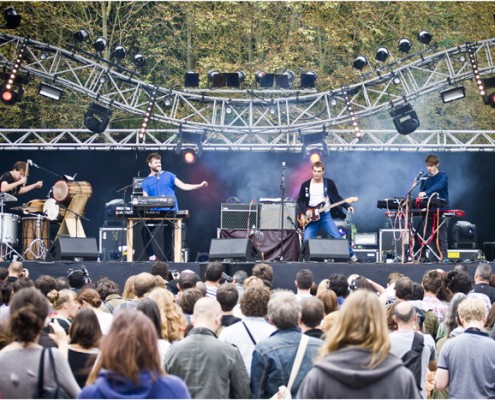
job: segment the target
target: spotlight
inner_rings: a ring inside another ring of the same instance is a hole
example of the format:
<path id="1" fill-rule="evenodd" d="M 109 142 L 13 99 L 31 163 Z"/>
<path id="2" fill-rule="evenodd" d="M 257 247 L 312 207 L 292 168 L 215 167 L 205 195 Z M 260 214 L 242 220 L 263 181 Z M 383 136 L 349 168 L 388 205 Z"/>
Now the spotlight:
<path id="1" fill-rule="evenodd" d="M 309 72 L 302 73 L 300 76 L 300 83 L 301 89 L 311 89 L 316 87 L 317 73 L 314 71 L 307 71 Z"/>
<path id="2" fill-rule="evenodd" d="M 73 37 L 76 43 L 81 43 L 88 40 L 89 38 L 89 34 L 87 30 L 83 29 L 80 30 L 73 33 Z"/>
<path id="3" fill-rule="evenodd" d="M 302 154 L 304 158 L 311 154 L 312 150 L 316 149 L 320 149 L 321 153 L 320 152 L 320 157 L 328 155 L 328 147 L 326 143 L 325 138 L 329 135 L 325 130 L 318 132 L 314 133 L 303 133 L 299 130 L 299 137 L 303 144 L 302 149 Z M 310 149 L 309 153 L 307 152 L 308 146 Z"/>
<path id="4" fill-rule="evenodd" d="M 286 89 L 291 89 L 293 86 L 293 82 L 295 77 L 295 73 L 291 70 L 287 70 L 283 72 L 285 73 L 275 75 L 275 85 L 277 88 Z"/>
<path id="5" fill-rule="evenodd" d="M 440 92 L 440 93 L 443 103 L 447 103 L 460 99 L 464 98 L 466 96 L 465 87 L 461 85 L 457 87 L 444 90 Z"/>
<path id="6" fill-rule="evenodd" d="M 102 37 L 98 37 L 100 38 L 97 38 L 93 45 L 93 46 L 95 50 L 96 51 L 100 53 L 104 51 L 107 46 L 107 42 L 106 38 Z"/>
<path id="7" fill-rule="evenodd" d="M 120 61 L 121 60 L 126 57 L 126 52 L 125 48 L 121 45 L 117 45 L 112 52 L 111 57 Z"/>
<path id="8" fill-rule="evenodd" d="M 479 69 L 477 64 L 475 51 L 472 47 L 470 43 L 467 43 L 466 46 L 468 53 L 470 62 L 478 89 L 480 95 L 484 97 L 485 104 L 488 104 L 485 99 L 486 93 L 486 89 L 485 84 L 490 83 L 489 78 L 485 80 L 482 80 L 480 74 Z"/>
<path id="9" fill-rule="evenodd" d="M 452 234 L 453 248 L 456 249 L 475 249 L 477 245 L 477 226 L 467 221 L 457 221 L 454 225 L 452 229 Z"/>
<path id="10" fill-rule="evenodd" d="M 218 88 L 225 87 L 240 87 L 240 84 L 244 81 L 246 76 L 244 72 L 239 70 L 233 73 L 221 73 L 217 70 L 213 70 L 208 73 L 208 80 L 212 87 Z"/>
<path id="11" fill-rule="evenodd" d="M 355 113 L 353 109 L 351 101 L 348 94 L 347 87 L 343 87 L 343 94 L 346 105 L 347 111 L 351 118 L 351 123 L 352 123 L 356 138 L 360 139 L 362 135 Z"/>
<path id="12" fill-rule="evenodd" d="M 157 87 L 155 86 L 152 91 L 150 95 L 150 98 L 147 107 L 140 130 L 138 134 L 138 141 L 142 143 L 146 142 L 145 141 L 145 135 L 149 125 L 149 122 L 151 118 L 156 100 L 157 94 Z"/>
<path id="13" fill-rule="evenodd" d="M 8 7 L 5 11 L 4 14 L 6 25 L 4 28 L 9 29 L 15 29 L 19 27 L 20 26 L 21 16 L 17 14 L 16 10 L 12 7 Z"/>
<path id="14" fill-rule="evenodd" d="M 261 88 L 272 88 L 274 84 L 275 75 L 273 74 L 267 73 L 264 71 L 257 71 L 255 75 L 255 80 Z"/>
<path id="15" fill-rule="evenodd" d="M 395 85 L 399 85 L 401 82 L 401 80 L 399 76 L 395 75 L 394 75 L 392 79 L 392 83 Z"/>
<path id="16" fill-rule="evenodd" d="M 375 59 L 380 62 L 384 62 L 388 59 L 389 55 L 389 51 L 384 47 L 380 47 L 376 52 Z"/>
<path id="17" fill-rule="evenodd" d="M 107 127 L 110 121 L 110 117 L 112 116 L 112 110 L 94 102 L 90 104 L 88 111 L 84 114 L 84 124 L 86 128 L 95 133 L 103 133 Z"/>
<path id="18" fill-rule="evenodd" d="M 47 84 L 42 82 L 39 89 L 39 94 L 45 97 L 58 101 L 60 100 L 63 94 L 64 90 L 55 86 Z"/>
<path id="19" fill-rule="evenodd" d="M 368 61 L 366 57 L 363 55 L 359 55 L 354 61 L 352 65 L 354 69 L 361 70 L 367 65 L 368 65 Z"/>
<path id="20" fill-rule="evenodd" d="M 323 159 L 323 153 L 321 150 L 317 149 L 311 149 L 309 152 L 309 159 L 312 165 L 313 164 L 316 162 L 324 160 Z"/>
<path id="21" fill-rule="evenodd" d="M 411 104 L 407 103 L 397 108 L 393 108 L 390 114 L 393 119 L 393 122 L 399 134 L 406 135 L 411 133 L 415 131 L 420 125 L 420 123 L 416 113 L 412 108 Z"/>
<path id="22" fill-rule="evenodd" d="M 197 158 L 197 153 L 195 149 L 191 148 L 186 148 L 182 150 L 182 158 L 185 164 L 193 164 L 196 162 Z"/>
<path id="23" fill-rule="evenodd" d="M 138 53 L 139 54 L 134 55 L 133 60 L 134 65 L 139 68 L 144 67 L 146 64 L 146 60 L 144 56 L 142 54 Z"/>
<path id="24" fill-rule="evenodd" d="M 5 83 L 0 89 L 0 98 L 3 103 L 7 105 L 14 105 L 16 102 L 21 101 L 22 97 L 24 91 L 22 85 L 17 86 L 11 86 L 9 89 Z"/>
<path id="25" fill-rule="evenodd" d="M 424 30 L 423 30 L 419 32 L 417 36 L 419 42 L 427 45 L 431 42 L 432 38 L 432 36 L 428 31 Z"/>
<path id="26" fill-rule="evenodd" d="M 188 88 L 198 88 L 199 86 L 199 73 L 190 70 L 184 74 L 184 87 Z"/>
<path id="27" fill-rule="evenodd" d="M 398 45 L 398 49 L 400 52 L 407 53 L 409 52 L 412 46 L 411 42 L 410 40 L 406 38 L 403 38 L 399 40 Z"/>

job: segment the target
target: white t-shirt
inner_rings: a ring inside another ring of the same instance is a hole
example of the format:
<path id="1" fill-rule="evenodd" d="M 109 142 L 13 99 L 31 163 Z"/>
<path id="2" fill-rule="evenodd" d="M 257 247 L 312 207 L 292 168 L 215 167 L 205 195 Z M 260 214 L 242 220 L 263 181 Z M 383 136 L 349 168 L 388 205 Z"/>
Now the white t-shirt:
<path id="1" fill-rule="evenodd" d="M 316 183 L 312 182 L 310 184 L 310 188 L 309 192 L 310 196 L 309 206 L 314 207 L 323 202 L 326 202 L 324 187 L 324 181 L 320 183 Z"/>

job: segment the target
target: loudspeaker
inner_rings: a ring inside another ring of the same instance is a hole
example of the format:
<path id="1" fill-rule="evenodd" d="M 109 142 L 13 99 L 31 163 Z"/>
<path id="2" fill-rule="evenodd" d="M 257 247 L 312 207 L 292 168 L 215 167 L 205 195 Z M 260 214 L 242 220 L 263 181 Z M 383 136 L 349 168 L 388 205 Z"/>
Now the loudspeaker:
<path id="1" fill-rule="evenodd" d="M 490 262 L 495 260 L 495 242 L 484 242 L 483 245 L 483 252 L 484 250 L 486 260 Z"/>
<path id="2" fill-rule="evenodd" d="M 349 244 L 347 240 L 337 239 L 308 239 L 303 247 L 302 257 L 304 261 L 321 261 L 332 260 L 337 262 L 340 261 L 349 261 L 350 257 L 349 248 Z"/>
<path id="3" fill-rule="evenodd" d="M 289 216 L 293 222 L 293 223 L 297 223 L 296 214 L 296 203 L 288 202 L 284 204 L 284 215 L 283 228 L 281 228 L 281 218 L 282 208 L 280 203 L 276 203 L 270 204 L 268 203 L 260 205 L 260 221 L 259 228 L 262 229 L 272 230 L 275 229 L 295 229 L 295 228 L 288 219 Z"/>
<path id="4" fill-rule="evenodd" d="M 87 261 L 96 261 L 98 258 L 98 251 L 96 238 L 84 238 L 58 237 L 49 249 L 49 254 L 54 261 L 67 260 L 74 260 L 74 258 L 81 258 Z"/>
<path id="5" fill-rule="evenodd" d="M 249 239 L 235 238 L 231 238 L 229 239 L 212 239 L 211 242 L 209 254 L 209 261 L 230 259 L 240 261 L 254 261 L 258 253 L 258 251 L 254 245 Z"/>
<path id="6" fill-rule="evenodd" d="M 221 203 L 221 221 L 220 225 L 221 229 L 249 229 L 258 227 L 258 204 L 229 203 Z"/>

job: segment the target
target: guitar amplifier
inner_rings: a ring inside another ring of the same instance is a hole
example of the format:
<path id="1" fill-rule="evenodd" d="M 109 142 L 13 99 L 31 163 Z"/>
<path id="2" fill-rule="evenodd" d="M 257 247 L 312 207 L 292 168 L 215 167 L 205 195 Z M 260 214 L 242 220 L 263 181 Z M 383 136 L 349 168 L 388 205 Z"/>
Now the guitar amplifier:
<path id="1" fill-rule="evenodd" d="M 262 203 L 260 206 L 260 223 L 259 225 L 260 229 L 265 229 L 269 230 L 278 229 L 286 229 L 284 230 L 296 229 L 293 225 L 288 219 L 289 216 L 293 223 L 297 224 L 296 207 L 296 203 L 292 202 L 284 202 L 284 214 L 283 227 L 281 228 L 282 207 L 282 203 L 264 204 Z"/>
<path id="2" fill-rule="evenodd" d="M 258 228 L 259 207 L 258 204 L 232 203 L 221 203 L 221 218 L 220 225 L 221 229 L 245 229 Z"/>

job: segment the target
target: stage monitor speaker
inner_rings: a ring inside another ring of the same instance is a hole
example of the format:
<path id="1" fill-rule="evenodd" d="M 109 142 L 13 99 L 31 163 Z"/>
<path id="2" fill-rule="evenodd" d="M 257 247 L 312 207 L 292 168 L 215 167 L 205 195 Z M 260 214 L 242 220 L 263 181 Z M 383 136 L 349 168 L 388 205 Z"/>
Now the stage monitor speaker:
<path id="1" fill-rule="evenodd" d="M 258 253 L 257 249 L 249 239 L 237 238 L 232 238 L 228 239 L 212 239 L 211 242 L 209 256 L 209 261 L 220 260 L 250 261 L 254 261 Z"/>
<path id="2" fill-rule="evenodd" d="M 272 230 L 283 229 L 289 230 L 291 229 L 295 229 L 295 227 L 288 218 L 289 216 L 292 221 L 295 225 L 297 223 L 296 214 L 296 203 L 290 202 L 284 202 L 284 213 L 283 228 L 281 228 L 281 218 L 282 210 L 281 203 L 262 203 L 260 206 L 260 229 Z"/>
<path id="3" fill-rule="evenodd" d="M 485 259 L 490 262 L 494 261 L 495 259 L 495 242 L 484 242 L 483 245 L 483 250 L 485 254 Z"/>
<path id="4" fill-rule="evenodd" d="M 72 260 L 79 258 L 88 261 L 96 261 L 98 258 L 98 251 L 96 238 L 84 238 L 58 237 L 49 250 L 50 257 L 55 261 L 66 260 Z"/>
<path id="5" fill-rule="evenodd" d="M 221 203 L 221 218 L 220 225 L 221 229 L 249 229 L 258 227 L 258 210 L 259 206 L 256 204 L 230 203 Z"/>
<path id="6" fill-rule="evenodd" d="M 304 261 L 323 261 L 346 262 L 350 260 L 349 244 L 347 240 L 337 239 L 310 239 L 306 241 L 303 250 L 302 257 Z"/>

